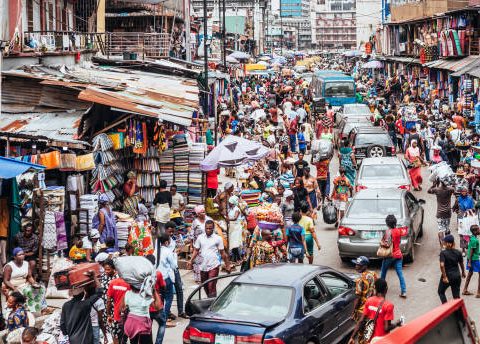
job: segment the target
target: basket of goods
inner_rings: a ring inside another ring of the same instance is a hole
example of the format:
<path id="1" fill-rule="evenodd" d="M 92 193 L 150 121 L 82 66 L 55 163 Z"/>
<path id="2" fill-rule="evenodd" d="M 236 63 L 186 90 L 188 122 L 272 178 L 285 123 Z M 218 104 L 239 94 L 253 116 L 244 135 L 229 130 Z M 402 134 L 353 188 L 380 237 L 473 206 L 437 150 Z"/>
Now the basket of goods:
<path id="1" fill-rule="evenodd" d="M 257 221 L 258 225 L 261 229 L 275 230 L 283 225 L 283 216 L 280 209 L 278 206 L 279 205 L 267 203 L 253 209 L 252 209 Z"/>

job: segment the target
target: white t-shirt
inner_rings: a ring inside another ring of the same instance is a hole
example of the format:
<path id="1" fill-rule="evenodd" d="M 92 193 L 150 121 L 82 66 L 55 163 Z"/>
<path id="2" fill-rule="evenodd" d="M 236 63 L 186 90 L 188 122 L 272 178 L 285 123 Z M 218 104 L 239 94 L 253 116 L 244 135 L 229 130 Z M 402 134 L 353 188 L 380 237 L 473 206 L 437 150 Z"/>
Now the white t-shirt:
<path id="1" fill-rule="evenodd" d="M 209 237 L 204 233 L 197 238 L 194 244 L 194 247 L 199 250 L 199 254 L 203 259 L 199 269 L 202 271 L 209 271 L 219 266 L 220 264 L 219 251 L 224 249 L 223 241 L 221 237 L 214 233 Z"/>
<path id="2" fill-rule="evenodd" d="M 91 312 L 90 317 L 91 315 L 91 320 L 92 326 L 99 326 L 98 317 L 98 311 L 104 311 L 105 309 L 105 305 L 102 298 L 99 298 L 94 304 L 92 308 L 91 307 Z"/>
<path id="3" fill-rule="evenodd" d="M 174 194 L 176 195 L 172 195 L 172 209 L 179 209 L 180 207 L 180 205 L 184 204 L 184 196 L 177 192 L 177 193 Z"/>

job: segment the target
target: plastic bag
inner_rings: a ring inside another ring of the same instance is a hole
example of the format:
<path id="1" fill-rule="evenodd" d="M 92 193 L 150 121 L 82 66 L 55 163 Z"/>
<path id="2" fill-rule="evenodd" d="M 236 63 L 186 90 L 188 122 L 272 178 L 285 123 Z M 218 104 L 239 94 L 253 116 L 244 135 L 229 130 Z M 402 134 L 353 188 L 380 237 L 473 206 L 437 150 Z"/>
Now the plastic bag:
<path id="1" fill-rule="evenodd" d="M 337 222 L 337 210 L 333 204 L 332 202 L 328 202 L 323 206 L 322 211 L 323 219 L 326 224 L 333 224 Z"/>
<path id="2" fill-rule="evenodd" d="M 313 161 L 314 163 L 319 161 L 322 160 L 330 158 L 333 156 L 333 144 L 330 140 L 320 139 L 322 140 L 318 140 L 315 144 L 315 149 L 312 149 Z"/>
<path id="3" fill-rule="evenodd" d="M 155 279 L 156 275 L 155 268 L 149 260 L 144 257 L 138 256 L 126 256 L 124 257 L 119 257 L 114 259 L 114 264 L 119 276 L 133 287 L 140 290 L 141 294 L 144 290 L 147 295 L 151 294 L 152 288 L 155 283 Z"/>
<path id="4" fill-rule="evenodd" d="M 458 230 L 458 234 L 461 235 L 465 235 L 469 236 L 472 235 L 470 229 L 472 225 L 479 225 L 479 219 L 477 215 L 469 215 L 459 219 Z"/>

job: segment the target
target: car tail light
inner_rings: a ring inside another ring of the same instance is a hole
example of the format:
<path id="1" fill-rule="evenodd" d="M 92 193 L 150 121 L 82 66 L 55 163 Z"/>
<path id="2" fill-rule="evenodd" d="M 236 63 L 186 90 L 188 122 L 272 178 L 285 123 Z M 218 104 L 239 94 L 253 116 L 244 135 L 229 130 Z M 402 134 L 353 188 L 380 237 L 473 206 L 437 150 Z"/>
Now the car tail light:
<path id="1" fill-rule="evenodd" d="M 266 344 L 285 344 L 285 343 L 282 339 L 276 338 L 268 338 L 270 339 L 265 339 L 263 343 Z"/>
<path id="2" fill-rule="evenodd" d="M 409 191 L 410 191 L 410 185 L 402 185 L 397 188 L 402 189 Z"/>
<path id="3" fill-rule="evenodd" d="M 263 335 L 261 334 L 255 334 L 257 335 L 243 336 L 236 336 L 235 344 L 258 344 L 285 344 L 284 341 L 278 338 L 270 338 L 263 340 Z"/>
<path id="4" fill-rule="evenodd" d="M 206 343 L 214 343 L 215 337 L 214 333 L 203 332 L 193 327 L 189 327 L 184 330 L 183 335 L 183 343 L 186 344 L 190 344 L 193 340 L 193 342 Z"/>
<path id="5" fill-rule="evenodd" d="M 367 188 L 366 186 L 358 185 L 357 185 L 355 189 L 356 192 L 360 192 L 358 191 L 367 189 Z"/>
<path id="6" fill-rule="evenodd" d="M 393 147 L 392 145 L 391 150 L 392 155 L 395 155 L 396 154 L 396 150 L 394 146 Z"/>
<path id="7" fill-rule="evenodd" d="M 406 226 L 402 227 L 399 227 L 399 228 L 401 232 L 401 236 L 403 236 L 403 237 L 408 235 L 409 230 L 410 229 Z"/>
<path id="8" fill-rule="evenodd" d="M 339 235 L 344 236 L 352 236 L 356 234 L 356 232 L 352 229 L 348 227 L 343 226 L 339 226 L 338 231 Z"/>

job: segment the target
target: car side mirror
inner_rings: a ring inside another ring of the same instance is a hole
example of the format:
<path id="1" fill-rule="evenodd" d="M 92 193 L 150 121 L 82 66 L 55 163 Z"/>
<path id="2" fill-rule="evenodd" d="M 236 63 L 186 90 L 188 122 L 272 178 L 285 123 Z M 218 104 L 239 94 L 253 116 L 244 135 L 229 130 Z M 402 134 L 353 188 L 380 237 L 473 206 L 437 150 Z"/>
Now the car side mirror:
<path id="1" fill-rule="evenodd" d="M 422 205 L 426 204 L 426 201 L 422 199 L 418 199 L 418 204 Z"/>

